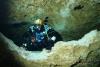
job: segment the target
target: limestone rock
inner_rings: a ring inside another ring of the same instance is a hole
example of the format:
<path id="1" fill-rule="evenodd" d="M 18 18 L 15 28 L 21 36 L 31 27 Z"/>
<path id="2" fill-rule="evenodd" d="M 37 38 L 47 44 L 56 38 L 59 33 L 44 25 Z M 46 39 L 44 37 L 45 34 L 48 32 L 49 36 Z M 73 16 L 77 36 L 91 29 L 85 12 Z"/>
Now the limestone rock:
<path id="1" fill-rule="evenodd" d="M 49 66 L 54 67 L 71 67 L 69 66 L 76 67 L 82 66 L 86 67 L 90 67 L 92 63 L 92 67 L 93 66 L 96 67 L 99 65 L 100 57 L 99 58 L 100 54 L 100 31 L 94 30 L 90 32 L 85 35 L 85 36 L 78 40 L 74 40 L 66 42 L 60 41 L 56 43 L 54 47 L 53 47 L 51 51 L 45 50 L 45 48 L 42 52 L 28 51 L 27 51 L 22 48 L 15 45 L 14 42 L 7 38 L 2 34 L 0 32 L 0 40 L 1 38 L 0 42 L 4 43 L 3 44 L 3 45 L 1 43 L 1 47 L 2 46 L 5 45 L 9 52 L 8 55 L 11 53 L 16 59 L 17 57 L 17 61 L 21 63 L 23 66 L 28 67 L 51 67 Z M 95 61 L 96 63 L 97 64 L 93 64 Z M 2 52 L 1 49 L 0 52 Z M 4 55 L 3 53 L 2 57 Z M 6 51 L 5 48 L 4 50 Z"/>
<path id="2" fill-rule="evenodd" d="M 53 0 L 9 0 L 8 4 L 9 8 L 7 9 L 9 9 L 8 18 L 10 22 L 15 21 L 23 21 L 32 22 L 38 18 L 42 18 L 42 19 L 47 16 L 49 17 L 49 25 L 53 27 L 56 31 L 60 33 L 65 41 L 74 39 L 78 39 L 84 35 L 84 34 L 88 32 L 92 29 L 96 27 L 100 22 L 100 10 L 99 6 L 100 8 L 99 0 L 55 0 L 57 1 Z"/>

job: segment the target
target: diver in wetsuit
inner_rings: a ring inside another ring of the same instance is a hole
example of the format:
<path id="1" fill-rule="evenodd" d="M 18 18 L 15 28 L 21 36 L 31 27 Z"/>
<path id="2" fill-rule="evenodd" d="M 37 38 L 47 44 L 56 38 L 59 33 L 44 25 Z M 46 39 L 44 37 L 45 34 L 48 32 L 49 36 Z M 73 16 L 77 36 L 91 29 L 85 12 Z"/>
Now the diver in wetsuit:
<path id="1" fill-rule="evenodd" d="M 48 17 L 45 18 L 45 20 L 37 19 L 32 26 L 30 26 L 28 31 L 30 35 L 29 41 L 28 44 L 27 43 L 23 45 L 26 45 L 27 50 L 42 50 L 43 48 L 46 48 L 46 49 L 51 49 L 52 46 L 54 45 L 55 42 L 62 40 L 62 39 L 60 35 L 58 35 L 58 33 L 50 27 L 48 26 Z M 58 39 L 59 36 L 59 39 Z M 27 45 L 26 45 L 27 44 Z"/>

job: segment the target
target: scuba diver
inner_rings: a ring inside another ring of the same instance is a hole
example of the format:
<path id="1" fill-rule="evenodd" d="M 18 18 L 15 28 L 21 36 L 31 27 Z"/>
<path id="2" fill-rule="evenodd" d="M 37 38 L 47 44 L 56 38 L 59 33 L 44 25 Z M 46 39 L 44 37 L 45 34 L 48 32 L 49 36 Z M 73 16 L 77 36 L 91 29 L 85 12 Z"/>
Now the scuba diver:
<path id="1" fill-rule="evenodd" d="M 24 37 L 24 39 L 23 46 L 27 49 L 25 50 L 34 51 L 40 51 L 44 48 L 49 49 L 50 50 L 52 46 L 53 46 L 55 42 L 63 40 L 62 39 L 62 37 L 58 34 L 59 33 L 55 31 L 55 30 L 48 26 L 48 17 L 46 17 L 45 20 L 43 20 L 39 19 L 35 20 L 33 25 L 29 27 L 28 32 L 29 35 L 26 37 Z"/>

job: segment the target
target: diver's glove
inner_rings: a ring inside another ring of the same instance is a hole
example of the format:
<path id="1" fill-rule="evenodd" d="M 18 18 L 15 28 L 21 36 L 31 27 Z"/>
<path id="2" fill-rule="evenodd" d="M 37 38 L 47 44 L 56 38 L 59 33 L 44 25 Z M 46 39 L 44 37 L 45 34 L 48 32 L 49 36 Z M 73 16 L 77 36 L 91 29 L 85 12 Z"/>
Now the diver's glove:
<path id="1" fill-rule="evenodd" d="M 54 36 L 50 38 L 52 39 L 50 40 L 55 41 L 56 39 L 56 37 Z"/>

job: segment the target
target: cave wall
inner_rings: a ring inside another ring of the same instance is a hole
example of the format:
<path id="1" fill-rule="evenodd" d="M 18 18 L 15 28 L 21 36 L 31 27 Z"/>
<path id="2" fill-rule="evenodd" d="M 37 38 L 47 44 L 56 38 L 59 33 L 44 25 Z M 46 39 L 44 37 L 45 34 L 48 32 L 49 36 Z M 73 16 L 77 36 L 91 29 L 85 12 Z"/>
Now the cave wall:
<path id="1" fill-rule="evenodd" d="M 38 18 L 42 18 L 42 19 L 47 16 L 49 17 L 49 25 L 52 27 L 61 34 L 64 40 L 68 40 L 77 39 L 82 36 L 86 33 L 90 31 L 92 29 L 97 25 L 98 25 L 99 22 L 100 24 L 100 11 L 99 13 L 100 9 L 99 7 L 100 5 L 100 1 L 98 0 L 9 0 L 9 4 L 8 2 L 9 7 L 8 16 L 9 22 L 18 21 L 16 22 L 20 21 L 24 21 L 30 23 L 31 23 Z"/>
<path id="2" fill-rule="evenodd" d="M 22 48 L 17 46 L 14 42 L 6 37 L 1 33 L 0 34 L 0 46 L 3 48 L 0 48 L 0 66 L 3 67 L 17 67 L 15 66 L 22 67 L 99 67 L 100 65 L 100 37 L 100 31 L 94 30 L 90 32 L 85 35 L 81 39 L 77 40 L 67 41 L 69 42 L 60 41 L 56 43 L 54 47 L 53 47 L 51 51 L 45 50 L 44 50 L 41 52 L 30 51 L 26 51 L 26 50 Z"/>
<path id="3" fill-rule="evenodd" d="M 62 35 L 63 39 L 66 40 L 78 39 L 79 38 L 84 34 L 92 29 L 97 28 L 99 28 L 100 30 L 100 1 L 98 0 L 7 0 L 7 3 L 5 0 L 3 1 L 0 0 L 0 2 L 3 4 L 0 4 L 0 20 L 3 20 L 5 22 L 14 23 L 24 22 L 31 23 L 38 18 L 43 18 L 47 16 L 49 17 L 49 25 L 51 26 Z M 16 52 L 12 52 L 12 53 L 9 51 L 7 46 L 8 42 L 4 43 L 5 40 L 1 40 L 1 37 L 0 40 L 0 66 L 3 67 L 7 67 L 5 66 L 12 67 L 10 66 L 14 67 L 18 66 L 21 67 L 25 67 L 22 64 L 26 65 L 26 67 L 31 67 L 30 64 L 32 64 L 32 66 L 33 67 L 33 65 L 39 67 L 41 66 L 44 67 L 44 64 L 26 61 L 25 59 L 16 57 L 17 55 L 17 53 Z M 90 52 L 89 54 L 85 59 L 78 63 L 76 63 L 71 67 L 78 67 L 82 66 L 89 67 L 95 65 L 94 67 L 96 67 L 100 66 L 100 64 L 95 62 L 94 61 L 94 60 L 98 60 L 100 57 L 100 50 L 99 46 L 96 46 L 96 44 L 100 45 L 98 40 L 98 43 L 93 43 L 93 45 L 89 47 L 88 46 L 88 50 L 90 50 Z M 1 25 L 3 22 L 0 22 L 0 28 L 1 29 L 1 26 L 4 27 L 2 30 L 6 31 L 9 33 L 5 33 L 13 37 L 20 37 L 23 32 L 23 31 L 27 25 L 25 26 L 21 26 L 16 28 L 16 26 L 11 28 L 9 28 L 9 26 L 5 28 L 5 26 L 6 25 Z M 45 67 L 62 67 L 60 66 L 59 66 L 51 64 L 52 65 L 45 64 Z M 18 63 L 17 60 L 23 62 L 21 65 L 19 61 Z M 93 61 L 91 61 L 89 60 L 93 59 Z M 86 62 L 84 65 L 83 63 L 86 61 Z M 88 62 L 88 61 L 90 61 L 90 65 Z M 10 29 L 10 32 L 7 31 Z M 78 53 L 77 50 L 76 53 Z M 12 55 L 15 54 L 14 56 Z M 0 32 L 2 31 L 0 30 Z M 100 61 L 96 61 L 98 62 Z M 6 6 L 8 7 L 5 7 Z M 18 35 L 15 35 L 16 34 Z M 92 64 L 94 65 L 91 65 Z"/>

